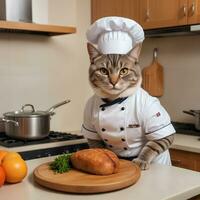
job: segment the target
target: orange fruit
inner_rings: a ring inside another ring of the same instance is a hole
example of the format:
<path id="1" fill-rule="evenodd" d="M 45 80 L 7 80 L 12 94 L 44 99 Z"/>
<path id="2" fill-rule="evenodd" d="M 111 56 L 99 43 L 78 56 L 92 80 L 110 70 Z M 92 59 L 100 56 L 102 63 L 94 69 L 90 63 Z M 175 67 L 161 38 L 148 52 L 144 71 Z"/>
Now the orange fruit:
<path id="1" fill-rule="evenodd" d="M 0 187 L 4 184 L 5 180 L 5 172 L 2 166 L 0 166 Z"/>
<path id="2" fill-rule="evenodd" d="M 27 167 L 26 162 L 22 159 L 16 156 L 17 157 L 10 157 L 3 159 L 2 166 L 5 172 L 6 178 L 6 182 L 11 183 L 16 183 L 22 181 L 23 179 L 27 174 Z"/>
<path id="3" fill-rule="evenodd" d="M 0 151 L 0 165 L 2 161 L 5 156 L 8 152 L 9 151 L 1 150 Z"/>
<path id="4" fill-rule="evenodd" d="M 22 158 L 19 153 L 15 152 L 7 152 L 2 161 L 7 160 L 5 159 L 10 159 L 17 158 L 22 159 Z"/>

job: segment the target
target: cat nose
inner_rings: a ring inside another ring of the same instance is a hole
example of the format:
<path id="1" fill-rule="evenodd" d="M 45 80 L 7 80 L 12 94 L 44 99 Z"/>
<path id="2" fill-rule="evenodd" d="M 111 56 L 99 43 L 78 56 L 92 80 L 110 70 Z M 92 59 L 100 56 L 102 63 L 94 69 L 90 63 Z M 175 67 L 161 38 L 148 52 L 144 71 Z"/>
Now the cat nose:
<path id="1" fill-rule="evenodd" d="M 114 87 L 117 83 L 119 78 L 118 74 L 113 74 L 111 75 L 110 76 L 110 82 Z"/>

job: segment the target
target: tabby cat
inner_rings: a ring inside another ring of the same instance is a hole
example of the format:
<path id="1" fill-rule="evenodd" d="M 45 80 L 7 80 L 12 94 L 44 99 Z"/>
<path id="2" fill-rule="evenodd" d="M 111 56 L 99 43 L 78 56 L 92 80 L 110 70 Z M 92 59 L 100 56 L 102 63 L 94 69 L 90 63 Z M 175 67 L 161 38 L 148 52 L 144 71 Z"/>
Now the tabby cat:
<path id="1" fill-rule="evenodd" d="M 142 44 L 137 44 L 129 53 L 125 55 L 113 54 L 103 55 L 93 46 L 89 42 L 87 46 L 90 59 L 89 78 L 90 83 L 96 94 L 103 99 L 107 99 L 107 101 L 112 101 L 120 97 L 126 97 L 132 95 L 138 87 L 140 87 L 142 80 L 141 74 L 141 70 L 139 65 L 138 60 Z M 173 141 L 174 136 L 173 134 L 169 136 L 158 140 L 147 141 L 143 148 L 141 150 L 137 157 L 133 159 L 133 162 L 140 166 L 140 168 L 144 170 L 149 168 L 151 161 L 157 156 L 163 152 L 167 150 Z M 93 139 L 88 139 L 89 147 L 105 147 L 105 144 L 102 140 L 101 142 Z"/>

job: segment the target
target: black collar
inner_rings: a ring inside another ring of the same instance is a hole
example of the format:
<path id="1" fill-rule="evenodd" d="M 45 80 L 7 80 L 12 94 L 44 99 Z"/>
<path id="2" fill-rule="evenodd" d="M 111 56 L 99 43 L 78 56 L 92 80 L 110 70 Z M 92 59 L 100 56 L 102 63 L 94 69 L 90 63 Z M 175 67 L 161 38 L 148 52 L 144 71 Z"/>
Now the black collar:
<path id="1" fill-rule="evenodd" d="M 120 97 L 122 98 L 118 98 L 112 101 L 107 100 L 109 99 L 103 98 L 101 99 L 106 103 L 99 106 L 101 107 L 107 107 L 118 103 L 119 104 L 120 104 L 128 98 L 129 97 Z"/>

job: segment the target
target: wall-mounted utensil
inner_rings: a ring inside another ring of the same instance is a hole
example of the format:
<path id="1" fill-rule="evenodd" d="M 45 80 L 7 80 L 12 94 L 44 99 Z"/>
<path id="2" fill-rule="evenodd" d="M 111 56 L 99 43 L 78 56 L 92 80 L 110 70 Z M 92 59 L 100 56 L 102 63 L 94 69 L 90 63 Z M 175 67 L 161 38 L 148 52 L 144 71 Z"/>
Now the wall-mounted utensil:
<path id="1" fill-rule="evenodd" d="M 154 48 L 153 53 L 153 59 L 152 64 L 146 67 L 142 70 L 142 75 L 143 79 L 142 86 L 150 95 L 158 97 L 162 96 L 164 92 L 164 76 L 163 67 L 158 61 L 157 55 L 158 53 L 158 49 L 156 48 Z"/>

